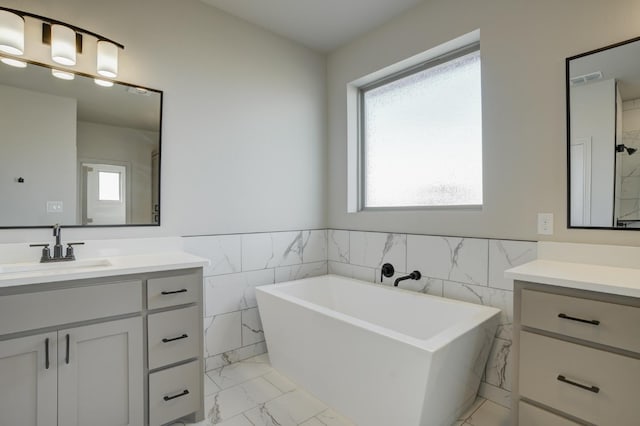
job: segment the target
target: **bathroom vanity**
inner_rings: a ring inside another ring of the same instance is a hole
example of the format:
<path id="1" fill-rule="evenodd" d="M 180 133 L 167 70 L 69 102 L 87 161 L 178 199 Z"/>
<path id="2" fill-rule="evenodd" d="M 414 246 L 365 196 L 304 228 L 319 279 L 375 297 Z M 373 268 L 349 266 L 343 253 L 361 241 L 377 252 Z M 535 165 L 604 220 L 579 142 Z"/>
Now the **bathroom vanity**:
<path id="1" fill-rule="evenodd" d="M 595 264 L 587 259 L 553 260 L 544 257 L 545 243 L 541 243 L 542 258 L 507 271 L 506 276 L 514 279 L 514 356 L 513 405 L 514 425 L 531 426 L 607 425 L 629 426 L 638 424 L 638 397 L 640 390 L 640 270 L 624 265 L 624 259 L 613 266 Z M 639 248 L 619 248 L 628 255 Z M 565 244 L 553 243 L 552 251 Z M 573 245 L 577 252 L 584 245 Z"/>
<path id="2" fill-rule="evenodd" d="M 72 426 L 99 425 L 159 426 L 186 416 L 191 422 L 204 419 L 203 392 L 202 267 L 207 261 L 184 253 L 164 253 L 160 255 L 124 256 L 107 259 L 95 266 L 64 265 L 52 270 L 3 273 L 0 264 L 0 425 Z"/>

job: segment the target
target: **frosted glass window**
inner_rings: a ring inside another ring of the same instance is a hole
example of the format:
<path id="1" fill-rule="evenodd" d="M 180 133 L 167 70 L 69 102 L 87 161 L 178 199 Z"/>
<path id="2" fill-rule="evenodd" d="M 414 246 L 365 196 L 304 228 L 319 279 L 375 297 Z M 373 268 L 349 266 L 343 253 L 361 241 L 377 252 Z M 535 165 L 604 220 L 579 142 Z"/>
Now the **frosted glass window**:
<path id="1" fill-rule="evenodd" d="M 482 204 L 482 133 L 480 52 L 476 50 L 432 66 L 427 65 L 410 74 L 376 83 L 361 89 L 362 147 L 363 158 L 361 162 L 364 194 L 362 198 L 365 207 L 459 206 Z"/>
<path id="2" fill-rule="evenodd" d="M 121 194 L 120 190 L 121 186 L 120 173 L 114 172 L 106 172 L 100 171 L 98 180 L 99 184 L 99 201 L 121 201 Z"/>

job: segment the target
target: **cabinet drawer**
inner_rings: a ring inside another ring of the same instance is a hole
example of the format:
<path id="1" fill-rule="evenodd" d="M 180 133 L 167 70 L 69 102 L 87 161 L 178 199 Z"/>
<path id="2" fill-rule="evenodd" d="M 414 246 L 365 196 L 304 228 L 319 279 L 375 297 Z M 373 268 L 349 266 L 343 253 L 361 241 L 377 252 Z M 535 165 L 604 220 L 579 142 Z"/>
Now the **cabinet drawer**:
<path id="1" fill-rule="evenodd" d="M 519 405 L 519 419 L 518 426 L 580 426 L 580 424 L 557 415 L 524 402 L 520 400 Z"/>
<path id="2" fill-rule="evenodd" d="M 191 274 L 149 279 L 147 288 L 148 310 L 196 302 L 199 298 L 198 296 L 202 285 L 202 281 L 199 274 L 193 273 Z"/>
<path id="3" fill-rule="evenodd" d="M 148 315 L 148 346 L 149 368 L 152 369 L 199 356 L 199 338 L 200 334 L 199 327 L 199 306 Z"/>
<path id="4" fill-rule="evenodd" d="M 150 374 L 149 379 L 149 410 L 151 426 L 159 426 L 199 410 L 202 404 L 201 385 L 202 375 L 199 361 L 194 361 L 186 364 Z"/>
<path id="5" fill-rule="evenodd" d="M 142 290 L 141 281 L 121 282 L 30 293 L 0 296 L 0 335 L 94 319 L 138 312 L 142 310 Z"/>
<path id="6" fill-rule="evenodd" d="M 574 297 L 546 293 L 524 289 L 522 295 L 521 321 L 523 326 L 528 326 L 598 343 L 640 353 L 640 333 L 637 328 L 640 323 L 640 308 Z M 588 323 L 582 321 L 591 321 L 595 323 Z"/>
<path id="7" fill-rule="evenodd" d="M 520 366 L 519 371 L 520 395 L 589 422 L 600 425 L 632 426 L 638 424 L 638 396 L 640 392 L 640 360 L 619 355 L 527 332 L 520 332 Z M 596 392 L 578 386 L 590 388 L 594 386 L 598 388 Z"/>

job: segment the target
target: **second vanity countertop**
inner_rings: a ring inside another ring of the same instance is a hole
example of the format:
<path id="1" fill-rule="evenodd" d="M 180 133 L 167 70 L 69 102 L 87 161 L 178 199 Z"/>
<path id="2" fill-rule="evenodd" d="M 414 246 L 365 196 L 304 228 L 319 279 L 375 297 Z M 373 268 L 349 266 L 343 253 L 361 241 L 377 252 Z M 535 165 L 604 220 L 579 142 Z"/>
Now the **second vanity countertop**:
<path id="1" fill-rule="evenodd" d="M 163 252 L 155 254 L 143 254 L 103 257 L 91 259 L 82 259 L 75 261 L 52 264 L 51 269 L 14 272 L 10 270 L 24 264 L 0 265 L 0 288 L 10 287 L 48 282 L 55 282 L 132 274 L 202 267 L 209 264 L 209 260 L 183 252 L 178 251 L 174 252 Z M 9 271 L 2 272 L 3 266 Z"/>
<path id="2" fill-rule="evenodd" d="M 640 269 L 608 266 L 539 259 L 513 268 L 505 271 L 505 277 L 511 279 L 538 283 L 582 290 L 640 298 Z"/>

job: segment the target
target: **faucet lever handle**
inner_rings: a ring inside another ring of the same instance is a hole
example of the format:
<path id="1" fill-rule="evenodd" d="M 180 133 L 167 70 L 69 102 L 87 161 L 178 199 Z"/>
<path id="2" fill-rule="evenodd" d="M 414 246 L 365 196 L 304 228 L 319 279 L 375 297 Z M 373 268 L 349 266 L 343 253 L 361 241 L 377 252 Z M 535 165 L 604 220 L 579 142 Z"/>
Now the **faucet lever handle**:
<path id="1" fill-rule="evenodd" d="M 42 263 L 47 262 L 51 260 L 51 256 L 50 252 L 49 245 L 48 243 L 44 243 L 40 244 L 30 244 L 30 247 L 43 247 L 42 249 L 42 253 L 40 261 Z"/>
<path id="2" fill-rule="evenodd" d="M 82 242 L 74 242 L 72 243 L 67 243 L 66 255 L 65 256 L 66 258 L 71 260 L 75 260 L 75 255 L 73 246 L 78 245 L 83 245 L 86 243 Z"/>

